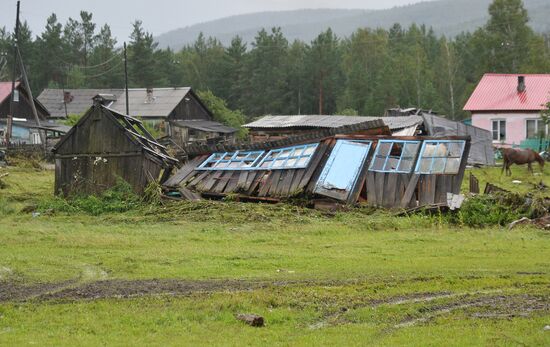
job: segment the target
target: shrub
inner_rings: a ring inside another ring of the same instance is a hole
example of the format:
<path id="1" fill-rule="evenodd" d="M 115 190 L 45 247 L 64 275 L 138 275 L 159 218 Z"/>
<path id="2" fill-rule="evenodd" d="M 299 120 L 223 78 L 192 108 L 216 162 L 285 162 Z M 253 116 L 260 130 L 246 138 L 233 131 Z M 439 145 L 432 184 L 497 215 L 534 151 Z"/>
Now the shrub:
<path id="1" fill-rule="evenodd" d="M 471 227 L 480 227 L 494 225 L 505 225 L 524 216 L 530 217 L 530 211 L 529 207 L 526 203 L 525 197 L 512 193 L 502 193 L 493 195 L 481 195 L 473 197 L 465 201 L 460 210 L 455 216 L 459 219 L 453 222 L 458 222 Z"/>
<path id="2" fill-rule="evenodd" d="M 139 197 L 135 195 L 130 185 L 126 182 L 120 179 L 115 186 L 99 195 L 75 196 L 68 199 L 64 199 L 60 197 L 56 197 L 47 200 L 40 203 L 39 210 L 52 210 L 58 212 L 74 213 L 81 212 L 96 216 L 106 213 L 119 212 L 125 212 L 136 208 L 141 205 L 141 201 Z"/>

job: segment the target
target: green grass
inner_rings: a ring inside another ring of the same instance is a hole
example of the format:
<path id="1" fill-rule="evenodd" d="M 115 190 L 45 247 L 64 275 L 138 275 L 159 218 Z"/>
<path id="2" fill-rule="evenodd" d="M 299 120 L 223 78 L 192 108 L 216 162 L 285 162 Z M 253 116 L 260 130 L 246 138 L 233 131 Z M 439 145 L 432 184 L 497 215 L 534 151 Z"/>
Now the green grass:
<path id="1" fill-rule="evenodd" d="M 183 296 L 158 295 L 128 299 L 106 298 L 96 300 L 0 302 L 0 345 L 344 345 L 414 345 L 418 346 L 515 345 L 550 345 L 550 332 L 543 329 L 550 323 L 549 293 L 550 233 L 528 227 L 509 230 L 500 227 L 470 228 L 449 224 L 444 215 L 395 217 L 387 213 L 362 209 L 330 215 L 290 205 L 266 205 L 225 202 L 176 203 L 160 207 L 143 206 L 125 213 L 109 213 L 98 216 L 44 209 L 39 216 L 20 210 L 31 205 L 39 206 L 51 200 L 53 172 L 12 167 L 5 181 L 9 187 L 0 191 L 0 295 L 4 284 L 32 285 L 72 280 L 70 286 L 108 279 L 172 279 L 193 280 L 234 279 L 273 283 L 266 288 L 191 294 Z M 263 315 L 267 322 L 266 328 L 254 329 L 234 319 L 234 315 L 243 312 Z M 479 179 L 499 179 L 497 169 L 474 169 Z M 528 186 L 508 184 L 507 177 L 494 184 L 527 192 Z M 459 307 L 476 298 L 490 301 L 473 307 Z M 520 176 L 523 181 L 534 183 L 541 177 L 550 186 L 547 175 L 535 178 Z M 432 299 L 410 300 L 431 293 Z"/>

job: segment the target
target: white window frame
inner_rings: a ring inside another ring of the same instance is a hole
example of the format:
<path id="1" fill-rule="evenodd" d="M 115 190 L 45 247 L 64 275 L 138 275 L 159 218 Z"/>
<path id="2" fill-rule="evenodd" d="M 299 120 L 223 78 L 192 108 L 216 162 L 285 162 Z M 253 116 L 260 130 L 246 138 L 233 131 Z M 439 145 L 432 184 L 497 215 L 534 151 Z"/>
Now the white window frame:
<path id="1" fill-rule="evenodd" d="M 506 141 L 507 133 L 507 120 L 503 118 L 498 118 L 500 119 L 491 119 L 491 130 L 493 141 L 496 141 L 501 142 Z M 501 137 L 501 122 L 504 122 L 504 126 L 505 134 L 504 138 Z M 497 122 L 497 139 L 494 138 L 494 123 Z"/>

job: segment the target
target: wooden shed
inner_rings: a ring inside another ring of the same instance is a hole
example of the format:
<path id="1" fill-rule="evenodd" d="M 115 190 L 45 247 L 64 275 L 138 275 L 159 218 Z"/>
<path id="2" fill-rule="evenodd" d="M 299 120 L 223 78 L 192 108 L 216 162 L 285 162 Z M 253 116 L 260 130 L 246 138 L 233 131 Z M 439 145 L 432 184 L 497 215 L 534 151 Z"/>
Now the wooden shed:
<path id="1" fill-rule="evenodd" d="M 166 182 L 167 188 L 179 189 L 186 198 L 191 193 L 214 198 L 232 194 L 241 200 L 274 201 L 296 196 L 306 197 L 313 201 L 328 201 L 353 204 L 359 202 L 389 208 L 406 208 L 430 205 L 447 205 L 448 197 L 459 194 L 466 166 L 470 145 L 470 137 L 431 138 L 427 137 L 399 137 L 379 135 L 332 135 L 319 140 L 304 138 L 282 147 L 250 148 L 228 152 L 218 152 L 198 157 L 191 161 Z"/>
<path id="2" fill-rule="evenodd" d="M 114 186 L 121 179 L 127 182 L 137 194 L 141 194 L 149 182 L 167 177 L 174 166 L 179 161 L 167 155 L 165 148 L 154 140 L 139 120 L 119 113 L 102 105 L 93 105 L 80 120 L 56 145 L 53 149 L 55 156 L 55 193 L 67 196 L 78 194 L 98 194 Z"/>

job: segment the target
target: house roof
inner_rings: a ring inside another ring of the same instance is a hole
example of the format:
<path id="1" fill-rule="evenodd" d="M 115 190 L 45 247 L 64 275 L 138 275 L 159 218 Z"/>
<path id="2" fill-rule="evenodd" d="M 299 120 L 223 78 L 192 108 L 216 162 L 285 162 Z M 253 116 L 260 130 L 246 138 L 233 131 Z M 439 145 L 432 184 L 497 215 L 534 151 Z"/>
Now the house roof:
<path id="1" fill-rule="evenodd" d="M 147 89 L 143 88 L 129 89 L 130 116 L 148 118 L 166 118 L 176 107 L 192 90 L 188 87 L 180 88 L 154 88 L 152 98 L 147 97 Z M 98 95 L 110 95 L 117 99 L 113 103 L 108 105 L 112 109 L 125 113 L 126 106 L 125 89 L 66 89 L 65 91 L 71 93 L 72 101 L 66 104 L 67 108 L 67 114 L 84 114 L 93 104 L 92 98 Z M 54 118 L 65 118 L 65 109 L 63 89 L 45 89 L 37 99 L 46 106 Z"/>
<path id="2" fill-rule="evenodd" d="M 418 116 L 388 117 L 374 117 L 352 116 L 338 116 L 316 115 L 280 116 L 275 116 L 269 115 L 251 123 L 244 125 L 245 128 L 265 129 L 276 128 L 337 128 L 348 125 L 352 125 L 377 120 L 381 120 L 392 130 L 402 129 L 417 125 L 422 124 L 422 117 Z"/>
<path id="3" fill-rule="evenodd" d="M 539 111 L 545 109 L 545 105 L 550 99 L 550 74 L 497 74 L 489 73 L 484 75 L 463 109 L 466 111 Z M 525 89 L 522 93 L 518 91 L 518 79 L 521 75 L 525 77 Z"/>
<path id="4" fill-rule="evenodd" d="M 4 102 L 11 94 L 12 88 L 12 82 L 0 82 L 0 103 Z M 19 87 L 20 83 L 18 80 L 16 83 L 16 88 Z"/>
<path id="5" fill-rule="evenodd" d="M 214 121 L 198 120 L 179 120 L 172 122 L 177 126 L 184 127 L 206 132 L 213 132 L 231 134 L 237 132 L 238 130 L 234 128 L 226 126 L 220 123 Z"/>

